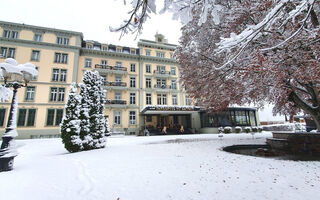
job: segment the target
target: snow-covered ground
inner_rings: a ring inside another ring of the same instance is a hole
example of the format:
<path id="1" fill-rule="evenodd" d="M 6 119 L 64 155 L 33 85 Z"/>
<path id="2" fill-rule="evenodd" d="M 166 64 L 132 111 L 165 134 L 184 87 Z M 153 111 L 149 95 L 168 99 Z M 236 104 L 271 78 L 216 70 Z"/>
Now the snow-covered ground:
<path id="1" fill-rule="evenodd" d="M 227 134 L 221 139 L 215 134 L 172 136 L 135 137 L 114 137 L 108 138 L 107 148 L 71 154 L 64 149 L 60 139 L 17 140 L 20 154 L 16 157 L 13 171 L 0 173 L 0 200 L 6 200 L 97 200 L 139 200 L 143 199 L 150 200 L 192 200 L 271 199 L 295 199 L 312 200 L 320 198 L 320 161 L 293 161 L 254 157 L 229 153 L 221 151 L 221 147 L 236 144 L 264 143 L 266 137 L 271 137 L 270 133 L 265 132 L 257 134 L 254 140 L 250 134 Z"/>

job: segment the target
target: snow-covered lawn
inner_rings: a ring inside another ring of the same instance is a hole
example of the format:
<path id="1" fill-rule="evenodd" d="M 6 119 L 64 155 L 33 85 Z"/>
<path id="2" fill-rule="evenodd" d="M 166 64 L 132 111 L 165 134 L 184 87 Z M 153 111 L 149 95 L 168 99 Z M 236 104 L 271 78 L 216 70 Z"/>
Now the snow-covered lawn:
<path id="1" fill-rule="evenodd" d="M 0 200 L 45 200 L 49 199 L 56 200 L 80 200 L 84 199 L 93 200 L 99 199 L 104 200 L 163 200 L 167 199 L 180 200 L 206 200 L 257 199 L 320 199 L 320 161 L 292 161 L 253 157 L 228 153 L 221 151 L 221 147 L 236 144 L 264 143 L 266 137 L 271 137 L 270 132 L 256 134 L 255 140 L 248 134 L 227 134 L 221 139 L 215 134 L 172 136 L 134 137 L 114 137 L 108 138 L 107 148 L 71 154 L 64 149 L 60 139 L 18 140 L 20 154 L 15 158 L 14 171 L 0 173 Z"/>

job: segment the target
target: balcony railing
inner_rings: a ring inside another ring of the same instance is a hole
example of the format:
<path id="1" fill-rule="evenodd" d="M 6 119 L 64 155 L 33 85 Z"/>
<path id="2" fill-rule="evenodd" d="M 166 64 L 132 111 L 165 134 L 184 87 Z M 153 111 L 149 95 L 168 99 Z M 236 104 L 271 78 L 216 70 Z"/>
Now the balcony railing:
<path id="1" fill-rule="evenodd" d="M 96 63 L 95 68 L 100 69 L 112 70 L 117 71 L 122 71 L 126 72 L 127 70 L 127 68 L 125 67 L 120 66 L 116 66 L 106 65 L 97 64 Z"/>
<path id="2" fill-rule="evenodd" d="M 110 88 L 110 86 L 117 87 L 127 87 L 127 83 L 125 82 L 110 82 L 106 81 L 104 84 L 105 86 L 109 86 Z"/>
<path id="3" fill-rule="evenodd" d="M 177 90 L 177 87 L 176 86 L 161 84 L 156 84 L 155 83 L 154 88 L 159 89 L 168 89 Z"/>
<path id="4" fill-rule="evenodd" d="M 157 75 L 170 75 L 170 72 L 169 71 L 161 70 L 154 70 L 154 74 Z"/>
<path id="5" fill-rule="evenodd" d="M 126 100 L 115 100 L 107 99 L 106 102 L 106 104 L 113 104 L 126 105 L 127 104 Z"/>

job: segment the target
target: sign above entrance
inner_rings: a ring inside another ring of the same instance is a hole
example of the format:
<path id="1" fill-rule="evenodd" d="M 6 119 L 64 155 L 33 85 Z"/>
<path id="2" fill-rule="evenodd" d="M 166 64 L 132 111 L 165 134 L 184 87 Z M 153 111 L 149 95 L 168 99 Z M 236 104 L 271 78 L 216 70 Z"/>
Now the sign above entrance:
<path id="1" fill-rule="evenodd" d="M 141 111 L 141 113 L 146 113 L 148 111 L 190 111 L 188 112 L 193 111 L 200 111 L 200 107 L 194 106 L 169 106 L 160 105 L 156 106 L 148 106 L 144 107 Z"/>

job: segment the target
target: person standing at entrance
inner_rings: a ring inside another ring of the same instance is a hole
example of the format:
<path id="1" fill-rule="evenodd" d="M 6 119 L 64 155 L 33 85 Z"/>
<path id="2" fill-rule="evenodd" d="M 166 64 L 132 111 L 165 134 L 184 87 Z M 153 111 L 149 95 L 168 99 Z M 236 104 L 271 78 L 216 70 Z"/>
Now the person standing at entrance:
<path id="1" fill-rule="evenodd" d="M 180 130 L 180 134 L 183 134 L 184 130 L 183 125 L 181 125 Z"/>
<path id="2" fill-rule="evenodd" d="M 167 134 L 167 127 L 165 125 L 162 130 L 163 135 L 164 134 Z"/>

